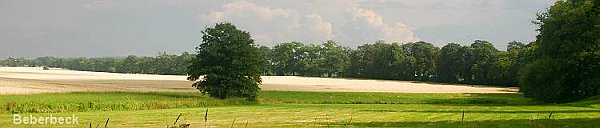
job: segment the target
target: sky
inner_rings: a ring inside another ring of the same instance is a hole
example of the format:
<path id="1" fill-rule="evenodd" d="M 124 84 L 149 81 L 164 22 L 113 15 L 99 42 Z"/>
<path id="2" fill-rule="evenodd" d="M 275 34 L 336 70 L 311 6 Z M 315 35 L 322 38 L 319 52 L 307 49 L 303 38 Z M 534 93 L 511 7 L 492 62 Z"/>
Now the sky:
<path id="1" fill-rule="evenodd" d="M 507 43 L 511 41 L 530 42 L 535 40 L 536 26 L 530 22 L 535 19 L 535 14 L 543 11 L 557 0 L 288 0 L 221 0 L 217 1 L 201 0 L 0 0 L 0 58 L 11 57 L 33 58 L 43 56 L 70 57 L 121 57 L 129 55 L 154 56 L 161 52 L 179 54 L 186 51 L 193 52 L 201 42 L 201 31 L 220 22 L 232 22 L 240 29 L 249 32 L 257 44 L 265 46 L 273 46 L 279 43 L 297 41 L 309 44 L 320 44 L 327 40 L 333 40 L 342 46 L 355 47 L 380 40 L 403 43 L 419 41 L 425 41 L 441 47 L 449 43 L 457 43 L 467 46 L 475 40 L 487 40 L 500 50 L 505 50 Z"/>

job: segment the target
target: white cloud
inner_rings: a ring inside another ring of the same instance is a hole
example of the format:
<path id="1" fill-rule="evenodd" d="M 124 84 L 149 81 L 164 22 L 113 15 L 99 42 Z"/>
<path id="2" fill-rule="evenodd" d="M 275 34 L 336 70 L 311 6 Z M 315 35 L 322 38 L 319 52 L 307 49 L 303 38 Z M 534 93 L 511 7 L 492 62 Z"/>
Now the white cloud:
<path id="1" fill-rule="evenodd" d="M 312 14 L 306 15 L 306 19 L 312 19 L 307 21 L 312 21 L 308 23 L 308 25 L 313 27 L 311 29 L 318 32 L 322 32 L 321 34 L 328 39 L 331 39 L 333 36 L 333 29 L 332 24 L 324 20 L 320 15 L 314 13 Z"/>
<path id="2" fill-rule="evenodd" d="M 324 5 L 310 5 L 300 5 L 293 7 L 285 7 L 277 8 L 271 7 L 266 3 L 262 4 L 258 4 L 246 1 L 236 1 L 225 4 L 221 9 L 207 14 L 203 14 L 199 16 L 200 20 L 203 24 L 208 26 L 212 25 L 216 22 L 232 22 L 242 29 L 250 32 L 258 44 L 270 46 L 283 42 L 294 41 L 301 41 L 305 43 L 319 43 L 331 39 L 336 40 L 342 44 L 349 46 L 354 46 L 379 40 L 386 40 L 390 42 L 403 42 L 416 41 L 417 39 L 411 29 L 404 24 L 399 22 L 390 24 L 385 22 L 383 17 L 379 14 L 371 10 L 358 7 L 358 4 L 349 4 L 342 6 L 331 7 L 326 11 L 308 11 L 303 8 L 318 6 L 327 7 Z"/>
<path id="3" fill-rule="evenodd" d="M 240 28 L 250 32 L 255 39 L 257 43 L 264 45 L 272 45 L 283 42 L 290 41 L 303 41 L 307 43 L 319 42 L 325 40 L 332 39 L 332 24 L 326 21 L 318 14 L 311 14 L 303 15 L 292 9 L 272 8 L 255 4 L 245 1 L 237 1 L 231 3 L 225 4 L 222 11 L 216 11 L 206 15 L 200 15 L 200 20 L 206 24 L 211 25 L 216 22 L 231 22 L 235 24 Z"/>
<path id="4" fill-rule="evenodd" d="M 404 24 L 399 22 L 393 25 L 389 25 L 385 23 L 383 17 L 377 13 L 371 10 L 360 8 L 352 8 L 348 10 L 352 15 L 355 21 L 363 21 L 367 23 L 366 25 L 368 25 L 373 28 L 377 31 L 379 31 L 379 39 L 385 40 L 389 42 L 411 42 L 418 41 L 413 32 L 413 31 Z"/>

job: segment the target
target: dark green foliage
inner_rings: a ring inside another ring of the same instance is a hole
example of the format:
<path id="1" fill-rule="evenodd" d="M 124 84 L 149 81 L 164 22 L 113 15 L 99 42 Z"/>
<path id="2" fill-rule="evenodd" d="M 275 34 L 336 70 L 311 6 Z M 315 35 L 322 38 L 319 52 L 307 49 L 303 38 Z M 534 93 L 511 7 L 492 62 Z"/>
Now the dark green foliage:
<path id="1" fill-rule="evenodd" d="M 350 57 L 350 65 L 346 72 L 348 77 L 358 77 L 365 78 L 386 79 L 411 80 L 431 81 L 435 80 L 436 76 L 435 62 L 439 49 L 430 43 L 422 42 L 409 43 L 400 45 L 401 44 L 395 43 L 389 44 L 382 41 L 379 41 L 373 44 L 366 44 L 358 47 L 358 49 L 353 51 Z"/>
<path id="2" fill-rule="evenodd" d="M 349 58 L 350 48 L 339 46 L 335 42 L 330 40 L 320 45 L 306 44 L 299 42 L 282 43 L 274 46 L 270 52 L 271 54 L 267 60 L 269 60 L 275 75 L 282 75 L 324 77 L 322 76 L 333 77 L 342 76 L 344 71 L 350 65 Z"/>
<path id="3" fill-rule="evenodd" d="M 531 55 L 532 51 L 532 47 L 533 43 L 527 44 L 527 45 L 520 42 L 512 41 L 514 42 L 509 42 L 508 47 L 506 52 L 501 52 L 500 56 L 500 60 L 498 61 L 496 66 L 499 71 L 500 75 L 498 79 L 498 84 L 503 85 L 514 86 L 518 85 L 517 81 L 517 77 L 520 70 L 524 67 L 526 63 L 530 62 Z"/>
<path id="4" fill-rule="evenodd" d="M 486 41 L 476 40 L 472 45 L 462 47 L 458 44 L 452 43 L 442 47 L 440 54 L 438 54 L 436 62 L 436 70 L 438 74 L 438 81 L 443 82 L 455 83 L 472 84 L 496 85 L 509 86 L 515 86 L 517 73 L 524 64 L 528 60 L 529 56 L 530 46 L 519 42 L 510 42 L 509 44 L 508 51 L 499 51 L 490 43 Z"/>
<path id="5" fill-rule="evenodd" d="M 207 93 L 212 97 L 223 99 L 233 97 L 243 97 L 249 100 L 256 100 L 257 92 L 261 89 L 257 86 L 261 81 L 260 75 L 263 73 L 261 67 L 264 63 L 261 52 L 252 39 L 249 33 L 244 31 L 238 30 L 232 23 L 218 23 L 213 27 L 207 28 L 203 31 L 202 42 L 197 48 L 197 54 L 189 68 L 188 74 L 189 74 L 188 80 L 193 81 L 197 81 L 192 85 L 203 93 Z"/>
<path id="6" fill-rule="evenodd" d="M 324 62 L 323 54 L 321 53 L 320 48 L 318 45 L 308 44 L 310 45 L 304 45 L 300 50 L 298 59 L 300 63 L 299 62 L 299 66 L 298 75 L 309 76 L 318 77 L 323 75 L 325 71 L 325 67 L 321 67 L 321 66 Z"/>
<path id="7" fill-rule="evenodd" d="M 460 44 L 452 43 L 451 43 L 441 48 L 440 52 L 437 58 L 436 64 L 436 68 L 438 76 L 438 80 L 442 82 L 457 83 L 459 82 L 460 71 L 459 68 L 464 61 L 464 57 L 460 54 L 461 50 L 461 48 Z"/>
<path id="8" fill-rule="evenodd" d="M 303 71 L 302 67 L 303 67 L 302 63 L 300 62 L 301 58 L 301 54 L 303 54 L 302 50 L 304 46 L 305 45 L 299 42 L 291 42 L 289 43 L 282 43 L 277 45 L 272 48 L 272 53 L 271 60 L 273 64 L 273 67 L 276 73 L 276 75 L 295 75 Z"/>
<path id="9" fill-rule="evenodd" d="M 600 15 L 598 7 L 598 3 L 590 0 L 569 0 L 567 1 L 559 1 L 546 12 L 538 14 L 538 18 L 536 22 L 540 27 L 533 55 L 533 61 L 526 66 L 521 72 L 519 79 L 519 83 L 523 88 L 522 92 L 527 96 L 546 101 L 553 102 L 561 102 L 575 100 L 591 96 L 597 95 L 600 90 Z"/>
<path id="10" fill-rule="evenodd" d="M 273 69 L 273 62 L 272 57 L 274 54 L 272 52 L 271 48 L 264 46 L 260 46 L 259 48 L 261 55 L 262 58 L 264 58 L 261 66 L 262 68 L 262 75 L 266 75 L 267 76 L 271 75 L 275 75 L 275 73 Z"/>
<path id="11" fill-rule="evenodd" d="M 492 44 L 486 41 L 477 40 L 469 47 L 470 53 L 470 57 L 467 62 L 468 65 L 470 65 L 470 71 L 472 76 L 464 76 L 465 80 L 469 83 L 476 84 L 484 84 L 491 83 L 496 78 L 495 74 L 491 72 L 494 65 L 498 60 L 498 56 L 499 52 Z"/>
<path id="12" fill-rule="evenodd" d="M 413 43 L 409 43 L 402 45 L 404 54 L 408 60 L 406 61 L 413 61 L 411 62 L 403 63 L 401 67 L 412 66 L 413 69 L 406 77 L 414 76 L 413 80 L 433 80 L 436 75 L 435 68 L 435 60 L 437 55 L 439 51 L 439 48 L 434 46 L 435 45 L 422 41 Z"/>
<path id="13" fill-rule="evenodd" d="M 352 53 L 350 58 L 353 58 L 349 61 L 351 62 L 350 68 L 347 72 L 348 76 L 355 77 L 367 78 L 386 79 L 397 79 L 400 74 L 408 70 L 397 70 L 395 69 L 404 68 L 399 66 L 399 64 L 403 63 L 404 58 L 402 48 L 399 44 L 395 43 L 393 44 L 389 44 L 382 41 L 379 41 L 373 44 L 367 44 L 360 46 Z M 411 75 L 410 71 L 407 72 Z"/>
<path id="14" fill-rule="evenodd" d="M 322 46 L 320 49 L 320 54 L 318 55 L 322 56 L 322 60 L 318 67 L 321 67 L 324 73 L 329 77 L 337 76 L 341 76 L 346 68 L 348 68 L 350 59 L 349 56 L 349 52 L 350 48 L 340 46 L 335 42 L 330 40 L 322 44 Z"/>
<path id="15" fill-rule="evenodd" d="M 556 99 L 561 99 L 564 94 L 567 93 L 566 86 L 562 86 L 562 84 L 569 84 L 567 83 L 556 83 L 562 81 L 554 81 L 560 79 L 559 75 L 563 69 L 558 69 L 556 68 L 559 62 L 547 59 L 549 60 L 537 60 L 533 62 L 528 64 L 524 69 L 520 71 L 522 73 L 519 77 L 521 87 L 520 90 L 522 93 L 523 91 L 526 96 L 535 97 L 542 100 L 549 101 L 556 101 Z"/>

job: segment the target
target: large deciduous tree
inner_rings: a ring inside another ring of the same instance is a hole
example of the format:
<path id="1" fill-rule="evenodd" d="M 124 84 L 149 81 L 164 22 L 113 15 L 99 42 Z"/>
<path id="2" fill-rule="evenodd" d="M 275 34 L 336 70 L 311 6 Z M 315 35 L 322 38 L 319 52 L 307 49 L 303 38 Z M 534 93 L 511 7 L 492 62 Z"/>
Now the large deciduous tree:
<path id="1" fill-rule="evenodd" d="M 536 22 L 540 27 L 538 31 L 540 32 L 535 43 L 534 54 L 534 58 L 532 62 L 528 64 L 520 71 L 519 82 L 521 86 L 521 91 L 527 96 L 546 101 L 553 102 L 561 102 L 575 100 L 599 94 L 600 90 L 600 3 L 596 0 L 568 0 L 564 1 L 557 1 L 548 11 L 539 14 Z"/>
<path id="2" fill-rule="evenodd" d="M 213 27 L 206 28 L 202 33 L 202 43 L 196 48 L 198 53 L 192 64 L 189 68 L 189 75 L 188 80 L 197 81 L 192 85 L 203 93 L 208 93 L 210 96 L 222 99 L 232 97 L 244 97 L 250 100 L 256 100 L 257 92 L 261 89 L 257 86 L 261 81 L 261 76 L 262 71 L 261 66 L 264 61 L 258 48 L 254 43 L 249 33 L 238 29 L 232 23 L 218 23 Z"/>

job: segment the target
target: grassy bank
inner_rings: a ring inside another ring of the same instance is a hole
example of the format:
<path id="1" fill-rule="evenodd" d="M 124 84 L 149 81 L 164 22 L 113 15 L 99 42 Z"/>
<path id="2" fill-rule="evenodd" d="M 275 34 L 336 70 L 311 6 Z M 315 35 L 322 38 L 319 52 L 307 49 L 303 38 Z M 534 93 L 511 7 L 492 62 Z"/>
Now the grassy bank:
<path id="1" fill-rule="evenodd" d="M 23 125 L 12 125 L 12 113 L 16 113 L 26 116 L 30 115 L 35 116 L 68 116 L 75 115 L 79 117 L 80 124 L 74 125 L 25 125 L 29 127 L 86 127 L 91 123 L 95 125 L 102 124 L 110 117 L 109 127 L 163 127 L 173 123 L 179 114 L 183 115 L 179 121 L 183 123 L 189 123 L 194 127 L 214 126 L 221 127 L 318 127 L 326 126 L 335 127 L 591 127 L 600 126 L 600 97 L 595 97 L 579 102 L 564 104 L 546 104 L 533 101 L 518 94 L 414 94 L 392 93 L 332 93 L 310 92 L 261 92 L 258 102 L 250 102 L 240 99 L 219 100 L 203 96 L 197 93 L 75 93 L 53 94 L 19 95 L 1 96 L 0 103 L 5 104 L 2 109 L 4 114 L 0 114 L 0 127 L 22 127 Z M 205 109 L 209 109 L 208 120 L 204 123 Z M 6 109 L 6 104 L 16 104 L 12 109 Z"/>

